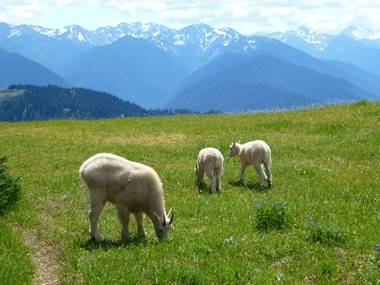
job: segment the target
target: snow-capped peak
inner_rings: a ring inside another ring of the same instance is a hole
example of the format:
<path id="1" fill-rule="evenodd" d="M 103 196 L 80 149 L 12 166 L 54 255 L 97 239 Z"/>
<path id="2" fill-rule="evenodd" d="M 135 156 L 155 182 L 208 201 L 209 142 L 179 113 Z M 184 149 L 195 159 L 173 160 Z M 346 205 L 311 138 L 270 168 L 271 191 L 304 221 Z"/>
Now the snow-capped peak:
<path id="1" fill-rule="evenodd" d="M 91 32 L 86 30 L 80 26 L 76 25 L 68 25 L 70 26 L 66 26 L 62 29 L 56 31 L 56 34 L 62 37 L 64 37 L 70 40 L 75 42 L 84 43 L 88 41 L 92 33 Z"/>
<path id="2" fill-rule="evenodd" d="M 324 50 L 329 44 L 332 38 L 332 36 L 315 31 L 305 26 L 302 26 L 294 30 L 290 30 L 286 32 L 275 32 L 267 35 L 268 37 L 276 39 L 288 44 L 292 45 L 296 41 L 302 41 L 309 45 L 313 46 L 315 50 L 320 51 Z"/>
<path id="3" fill-rule="evenodd" d="M 369 28 L 362 26 L 350 26 L 343 30 L 341 34 L 347 36 L 351 37 L 357 40 L 367 39 L 371 40 L 375 40 L 380 39 L 380 29 L 377 30 Z"/>
<path id="4" fill-rule="evenodd" d="M 45 28 L 40 26 L 34 25 L 29 26 L 36 32 L 42 35 L 47 35 L 45 36 L 53 37 L 57 35 L 57 29 L 55 29 Z"/>

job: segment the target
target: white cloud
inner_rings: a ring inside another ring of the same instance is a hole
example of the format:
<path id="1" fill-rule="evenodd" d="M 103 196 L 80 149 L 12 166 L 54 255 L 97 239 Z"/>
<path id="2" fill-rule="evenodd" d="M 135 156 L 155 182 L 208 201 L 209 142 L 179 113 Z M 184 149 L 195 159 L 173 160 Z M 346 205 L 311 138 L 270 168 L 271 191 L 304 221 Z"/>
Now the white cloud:
<path id="1" fill-rule="evenodd" d="M 28 20 L 36 18 L 37 16 L 47 12 L 47 7 L 42 1 L 38 0 L 18 0 L 20 1 L 14 0 L 2 0 L 0 4 L 0 21 L 9 22 L 14 22 L 20 20 Z"/>
<path id="2" fill-rule="evenodd" d="M 5 21 L 15 19 L 19 21 L 26 19 L 32 19 L 44 13 L 48 13 L 52 7 L 70 7 L 74 8 L 87 5 L 94 5 L 111 9 L 120 13 L 129 21 L 156 22 L 170 26 L 177 27 L 201 22 L 220 27 L 229 26 L 245 33 L 251 33 L 257 31 L 269 31 L 294 29 L 300 26 L 305 25 L 321 32 L 336 33 L 351 24 L 368 26 L 370 28 L 380 28 L 380 2 L 372 0 L 355 0 L 348 2 L 344 0 L 245 0 L 220 0 L 212 1 L 190 0 L 143 0 L 27 0 L 1 0 L 0 9 L 0 20 Z M 72 22 L 66 24 L 74 24 L 80 21 L 76 19 L 71 19 Z"/>
<path id="3" fill-rule="evenodd" d="M 99 1 L 95 0 L 83 0 L 79 1 L 75 0 L 55 0 L 55 4 L 69 6 L 74 6 L 80 4 L 98 4 Z"/>
<path id="4" fill-rule="evenodd" d="M 336 33 L 340 31 L 350 24 L 366 25 L 372 27 L 380 27 L 380 3 L 376 4 L 370 0 L 353 1 L 349 3 L 344 0 L 337 1 L 317 0 L 313 0 L 289 1 L 291 0 L 267 1 L 237 0 L 201 1 L 197 0 L 187 1 L 176 1 L 162 0 L 160 1 L 153 1 L 161 3 L 164 11 L 159 15 L 158 19 L 169 25 L 188 24 L 203 22 L 219 26 L 230 26 L 247 33 L 253 32 L 259 30 L 269 31 L 280 30 L 286 30 L 304 25 L 309 26 L 317 30 L 330 33 Z M 134 7 L 133 12 L 134 14 L 149 12 L 153 12 L 148 5 L 144 7 L 140 6 L 133 1 L 128 1 Z M 113 1 L 116 2 L 126 2 L 124 1 Z"/>

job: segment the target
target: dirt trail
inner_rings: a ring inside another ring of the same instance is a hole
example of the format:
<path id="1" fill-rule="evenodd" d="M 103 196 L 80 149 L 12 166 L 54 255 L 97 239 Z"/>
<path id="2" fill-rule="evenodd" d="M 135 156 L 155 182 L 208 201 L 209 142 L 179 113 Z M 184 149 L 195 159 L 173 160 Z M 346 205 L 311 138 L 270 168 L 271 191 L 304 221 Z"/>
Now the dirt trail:
<path id="1" fill-rule="evenodd" d="M 34 277 L 33 284 L 37 285 L 59 285 L 60 283 L 58 278 L 58 274 L 59 264 L 57 259 L 58 249 L 55 245 L 46 245 L 39 241 L 35 232 L 31 231 L 26 231 L 19 228 L 18 230 L 22 235 L 26 244 L 32 249 L 32 259 L 36 267 L 36 273 Z"/>

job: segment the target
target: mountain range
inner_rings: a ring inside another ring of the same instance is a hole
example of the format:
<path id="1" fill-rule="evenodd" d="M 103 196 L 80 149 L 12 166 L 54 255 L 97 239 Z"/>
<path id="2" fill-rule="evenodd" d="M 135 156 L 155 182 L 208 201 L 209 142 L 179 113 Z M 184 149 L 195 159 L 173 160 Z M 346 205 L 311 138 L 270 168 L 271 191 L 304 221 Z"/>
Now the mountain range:
<path id="1" fill-rule="evenodd" d="M 314 103 L 341 101 L 353 101 L 363 98 L 372 98 L 371 94 L 342 79 L 319 73 L 308 68 L 299 66 L 269 55 L 251 53 L 249 54 L 227 54 L 195 72 L 189 79 L 190 83 L 169 103 L 169 107 L 176 108 L 185 105 L 191 110 L 207 111 L 210 105 L 217 109 L 232 112 L 280 108 L 290 108 L 304 106 Z"/>
<path id="2" fill-rule="evenodd" d="M 31 60 L 21 55 L 16 53 L 12 53 L 0 48 L 0 88 L 5 88 L 12 84 L 31 84 L 40 85 L 51 84 L 63 86 L 67 86 L 68 84 L 65 79 L 51 71 L 47 68 L 42 65 Z"/>
<path id="3" fill-rule="evenodd" d="M 210 109 L 217 109 L 223 111 L 238 111 L 267 108 L 281 108 L 333 101 L 342 101 L 362 99 L 380 99 L 380 32 L 365 29 L 361 27 L 349 27 L 338 35 L 329 35 L 316 32 L 304 27 L 291 31 L 266 34 L 243 35 L 230 28 L 214 28 L 204 24 L 191 25 L 181 29 L 173 29 L 159 24 L 123 23 L 113 27 L 104 27 L 91 31 L 75 25 L 59 29 L 52 29 L 30 25 L 15 26 L 0 22 L 0 47 L 8 52 L 8 56 L 16 53 L 44 68 L 59 79 L 56 83 L 46 80 L 46 82 L 10 81 L 0 85 L 17 83 L 50 84 L 78 86 L 109 92 L 123 99 L 135 102 L 145 107 L 167 106 L 206 111 Z M 11 66 L 9 64 L 2 68 L 9 69 L 22 70 L 31 75 L 29 67 L 21 64 Z M 229 105 L 231 99 L 239 98 L 247 104 Z M 224 102 L 215 103 L 215 97 Z M 34 76 L 40 73 L 33 71 Z"/>
<path id="4" fill-rule="evenodd" d="M 126 36 L 109 45 L 99 46 L 85 52 L 77 56 L 68 64 L 63 73 L 70 82 L 75 85 L 109 92 L 123 98 L 148 107 L 154 107 L 165 102 L 169 98 L 168 96 L 179 81 L 185 78 L 189 71 L 175 55 L 159 48 L 147 41 L 142 39 Z"/>
<path id="5" fill-rule="evenodd" d="M 301 50 L 315 57 L 332 60 L 336 60 L 357 65 L 365 70 L 380 76 L 380 70 L 379 66 L 380 62 L 380 30 L 376 32 L 376 31 L 365 29 L 362 27 L 357 28 L 351 26 L 342 31 L 342 33 L 338 35 L 330 35 L 316 32 L 304 26 L 296 30 L 288 31 L 284 33 L 279 32 L 262 35 L 279 40 L 282 42 Z"/>

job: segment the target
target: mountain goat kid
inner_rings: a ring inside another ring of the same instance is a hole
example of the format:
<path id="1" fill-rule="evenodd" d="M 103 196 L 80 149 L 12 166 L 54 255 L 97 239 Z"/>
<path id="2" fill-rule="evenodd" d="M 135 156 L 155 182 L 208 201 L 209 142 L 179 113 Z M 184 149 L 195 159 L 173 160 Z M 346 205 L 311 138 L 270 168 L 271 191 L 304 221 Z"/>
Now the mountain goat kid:
<path id="1" fill-rule="evenodd" d="M 210 148 L 205 148 L 200 151 L 198 155 L 195 169 L 195 173 L 197 176 L 197 183 L 199 186 L 203 182 L 204 172 L 207 175 L 211 183 L 211 192 L 220 191 L 221 187 L 221 178 L 223 170 L 223 163 L 224 159 L 221 153 L 218 149 L 209 147 Z"/>
<path id="2" fill-rule="evenodd" d="M 158 175 L 152 168 L 143 164 L 130 161 L 122 157 L 113 154 L 105 153 L 100 153 L 91 157 L 82 164 L 79 171 L 80 177 L 87 187 L 89 192 L 91 207 L 89 214 L 90 226 L 89 235 L 98 242 L 101 240 L 97 222 L 106 202 L 110 202 L 116 205 L 120 222 L 122 226 L 121 235 L 123 241 L 129 241 L 130 239 L 128 228 L 130 212 L 134 214 L 137 224 L 137 228 L 139 236 L 144 237 L 145 233 L 143 226 L 144 213 L 150 218 L 154 226 L 156 235 L 159 240 L 167 239 L 170 231 L 173 220 L 173 214 L 170 210 L 166 216 L 162 184 Z"/>
<path id="3" fill-rule="evenodd" d="M 229 154 L 228 152 L 229 157 L 233 157 L 239 155 L 241 162 L 241 169 L 240 182 L 244 184 L 244 178 L 245 170 L 248 165 L 253 165 L 254 168 L 260 179 L 260 183 L 262 186 L 266 180 L 269 187 L 272 187 L 271 158 L 271 152 L 270 148 L 267 143 L 261 140 L 254 140 L 256 141 L 251 141 L 244 144 L 240 144 L 239 142 L 235 142 L 230 145 Z"/>

